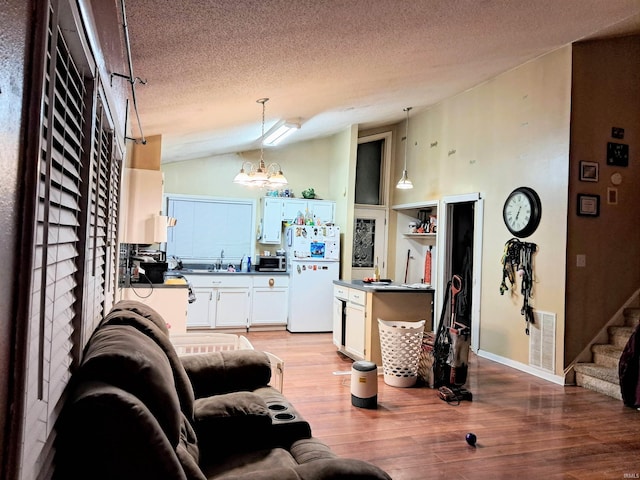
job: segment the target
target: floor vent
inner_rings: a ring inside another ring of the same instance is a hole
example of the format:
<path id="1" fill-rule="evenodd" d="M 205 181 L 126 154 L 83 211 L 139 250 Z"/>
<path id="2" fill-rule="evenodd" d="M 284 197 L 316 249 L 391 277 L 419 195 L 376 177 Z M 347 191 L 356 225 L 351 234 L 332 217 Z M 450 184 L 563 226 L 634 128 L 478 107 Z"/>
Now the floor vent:
<path id="1" fill-rule="evenodd" d="M 538 311 L 534 311 L 535 323 L 530 326 L 529 365 L 554 373 L 555 367 L 556 314 L 547 312 Z"/>

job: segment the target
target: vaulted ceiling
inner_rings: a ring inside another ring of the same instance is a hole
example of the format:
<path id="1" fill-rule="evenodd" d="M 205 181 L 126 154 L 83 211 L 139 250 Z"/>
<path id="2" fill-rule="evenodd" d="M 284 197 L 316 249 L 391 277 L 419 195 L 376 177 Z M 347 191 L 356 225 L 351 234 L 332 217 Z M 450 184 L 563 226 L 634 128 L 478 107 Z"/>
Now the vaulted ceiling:
<path id="1" fill-rule="evenodd" d="M 143 136 L 162 134 L 163 162 L 211 156 L 257 148 L 260 135 L 262 107 L 255 100 L 269 96 L 266 106 L 266 130 L 279 120 L 295 120 L 303 125 L 290 142 L 334 134 L 355 123 L 365 128 L 394 123 L 404 118 L 403 107 L 412 106 L 415 113 L 543 54 L 579 40 L 640 32 L 640 0 L 206 0 L 129 0 L 125 6 L 134 73 L 148 83 L 135 85 Z M 142 136 L 136 123 L 132 124 L 132 136 Z"/>

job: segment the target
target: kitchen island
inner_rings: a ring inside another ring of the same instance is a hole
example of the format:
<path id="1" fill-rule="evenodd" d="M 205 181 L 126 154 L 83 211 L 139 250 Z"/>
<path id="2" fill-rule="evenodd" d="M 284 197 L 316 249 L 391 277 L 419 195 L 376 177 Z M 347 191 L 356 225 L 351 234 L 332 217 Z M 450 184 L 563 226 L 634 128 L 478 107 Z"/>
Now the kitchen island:
<path id="1" fill-rule="evenodd" d="M 409 286 L 392 282 L 368 284 L 358 280 L 352 281 L 335 280 L 334 285 L 333 340 L 339 351 L 356 360 L 369 360 L 381 366 L 382 362 L 378 324 L 378 320 L 415 322 L 425 320 L 425 331 L 433 331 L 433 302 L 435 289 L 424 285 L 415 285 Z"/>

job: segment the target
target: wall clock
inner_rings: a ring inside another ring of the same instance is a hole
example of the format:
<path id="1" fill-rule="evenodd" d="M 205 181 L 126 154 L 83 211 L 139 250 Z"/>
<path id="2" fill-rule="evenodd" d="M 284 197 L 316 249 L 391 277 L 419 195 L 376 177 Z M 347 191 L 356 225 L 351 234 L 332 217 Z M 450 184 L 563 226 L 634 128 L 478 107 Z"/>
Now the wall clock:
<path id="1" fill-rule="evenodd" d="M 508 230 L 515 236 L 521 238 L 527 237 L 534 233 L 540 223 L 541 215 L 541 202 L 537 193 L 532 189 L 528 187 L 519 187 L 512 191 L 508 196 L 504 204 L 503 211 L 503 219 Z"/>

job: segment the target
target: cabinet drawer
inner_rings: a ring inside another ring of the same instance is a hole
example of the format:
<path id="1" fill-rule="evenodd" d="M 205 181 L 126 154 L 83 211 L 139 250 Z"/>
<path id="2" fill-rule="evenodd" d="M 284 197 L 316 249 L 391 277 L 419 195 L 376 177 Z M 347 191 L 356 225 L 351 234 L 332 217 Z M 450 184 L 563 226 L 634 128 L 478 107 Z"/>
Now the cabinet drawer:
<path id="1" fill-rule="evenodd" d="M 349 289 L 349 300 L 351 303 L 364 306 L 366 302 L 366 292 L 359 290 L 353 289 Z"/>
<path id="2" fill-rule="evenodd" d="M 334 296 L 338 298 L 343 300 L 347 300 L 349 299 L 349 295 L 348 288 L 343 286 L 334 285 Z"/>
<path id="3" fill-rule="evenodd" d="M 273 287 L 288 287 L 289 283 L 289 277 L 285 275 L 254 275 L 253 278 L 253 287 L 262 287 L 266 288 Z"/>
<path id="4" fill-rule="evenodd" d="M 185 276 L 190 284 L 195 287 L 242 287 L 251 288 L 251 277 L 245 275 L 237 274 L 210 275 L 202 274 L 197 274 L 195 275 L 191 275 Z"/>

